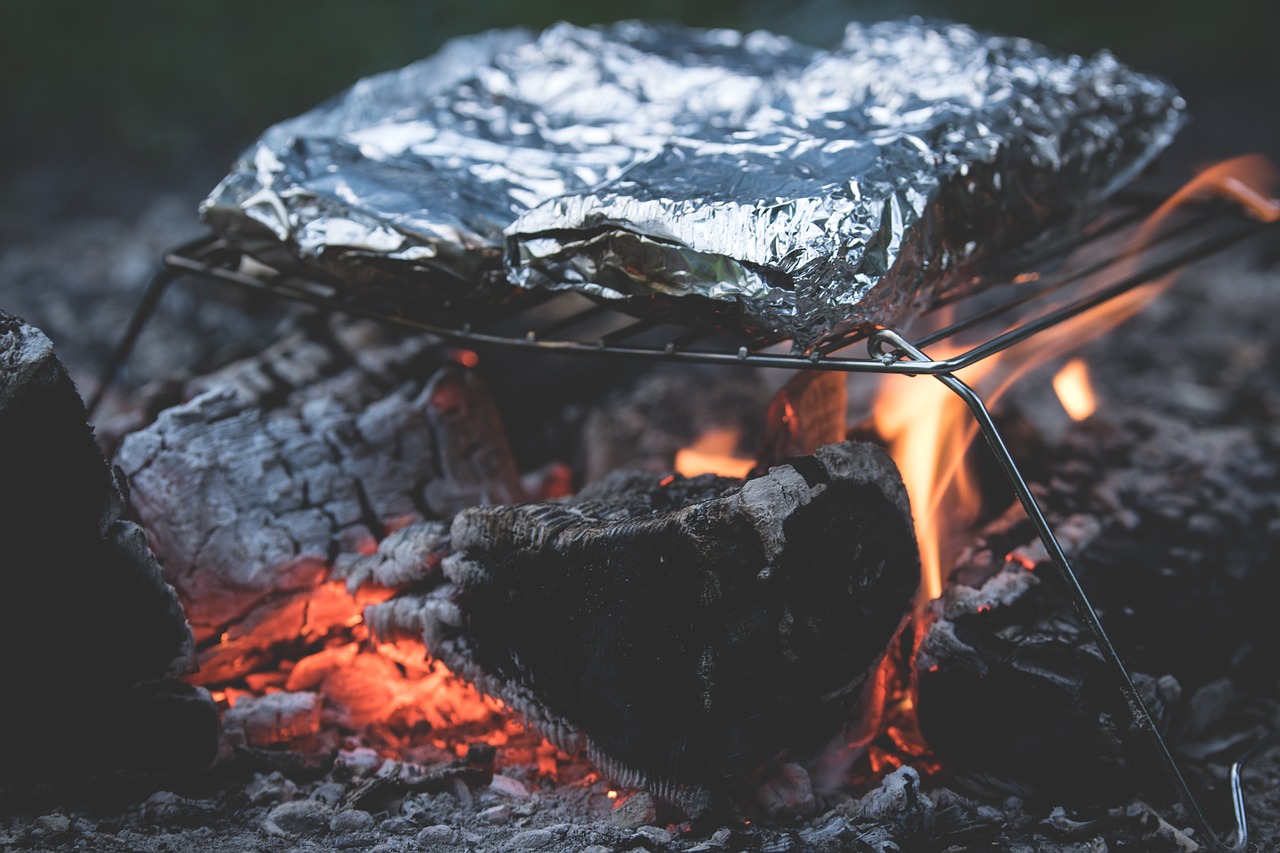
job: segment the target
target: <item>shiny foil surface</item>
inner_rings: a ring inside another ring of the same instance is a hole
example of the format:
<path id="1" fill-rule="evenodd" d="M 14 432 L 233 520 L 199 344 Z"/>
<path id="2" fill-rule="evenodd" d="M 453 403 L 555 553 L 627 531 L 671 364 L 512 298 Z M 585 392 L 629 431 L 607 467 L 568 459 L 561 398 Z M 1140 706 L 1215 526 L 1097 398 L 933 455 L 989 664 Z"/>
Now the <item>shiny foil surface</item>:
<path id="1" fill-rule="evenodd" d="M 1059 57 L 1026 40 L 984 35 L 963 26 L 902 21 L 848 27 L 840 48 L 825 52 L 770 34 L 623 23 L 594 29 L 560 24 L 539 34 L 507 30 L 451 41 L 432 58 L 362 81 L 329 103 L 265 132 L 201 206 L 205 221 L 261 260 L 410 300 L 476 307 L 503 298 L 512 286 L 579 290 L 628 310 L 794 339 L 802 349 L 855 327 L 895 324 L 970 273 L 982 258 L 1020 243 L 1121 187 L 1167 145 L 1181 122 L 1182 100 L 1164 81 L 1130 71 L 1109 55 Z"/>

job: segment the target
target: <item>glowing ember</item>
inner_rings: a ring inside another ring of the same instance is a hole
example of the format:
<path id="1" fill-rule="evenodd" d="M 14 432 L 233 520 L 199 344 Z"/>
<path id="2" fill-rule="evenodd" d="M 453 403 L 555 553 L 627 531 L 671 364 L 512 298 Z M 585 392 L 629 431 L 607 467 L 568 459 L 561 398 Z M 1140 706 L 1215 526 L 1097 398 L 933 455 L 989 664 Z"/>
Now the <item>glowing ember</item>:
<path id="1" fill-rule="evenodd" d="M 708 431 L 698 438 L 692 446 L 678 451 L 674 465 L 676 471 L 687 477 L 692 477 L 707 474 L 739 478 L 745 477 L 754 467 L 755 460 L 735 455 L 740 436 L 737 430 L 726 428 L 716 428 Z"/>
<path id="2" fill-rule="evenodd" d="M 1096 409 L 1096 398 L 1090 382 L 1087 366 L 1082 358 L 1073 358 L 1053 378 L 1053 387 L 1065 411 L 1074 421 L 1081 421 L 1091 416 Z"/>
<path id="3" fill-rule="evenodd" d="M 192 681 L 210 686 L 213 699 L 227 709 L 243 698 L 281 692 L 315 692 L 323 698 L 325 722 L 343 732 L 359 733 L 365 742 L 390 756 L 405 757 L 416 745 L 465 756 L 471 743 L 501 747 L 508 760 L 536 766 L 540 775 L 555 778 L 563 753 L 525 730 L 500 701 L 487 697 L 427 656 L 421 643 L 402 641 L 372 645 L 361 613 L 365 604 L 386 599 L 388 590 L 364 589 L 353 596 L 341 582 L 329 581 L 318 584 L 307 594 L 247 626 L 223 632 L 218 643 L 203 654 L 208 667 L 192 676 Z M 239 646 L 262 641 L 279 651 L 278 659 L 256 658 L 256 669 L 227 667 L 226 655 L 236 655 Z M 306 650 L 295 647 L 306 642 Z"/>
<path id="4" fill-rule="evenodd" d="M 927 601 L 942 595 L 943 555 L 953 523 L 969 523 L 980 507 L 977 486 L 963 459 L 972 438 L 969 412 L 954 394 L 937 381 L 924 377 L 890 377 L 885 380 L 875 402 L 874 419 L 877 432 L 889 444 L 889 450 L 901 472 L 911 503 L 921 553 L 922 589 Z M 992 358 L 964 371 L 962 378 L 975 383 L 992 369 Z M 956 352 L 930 352 L 934 358 L 946 358 Z"/>

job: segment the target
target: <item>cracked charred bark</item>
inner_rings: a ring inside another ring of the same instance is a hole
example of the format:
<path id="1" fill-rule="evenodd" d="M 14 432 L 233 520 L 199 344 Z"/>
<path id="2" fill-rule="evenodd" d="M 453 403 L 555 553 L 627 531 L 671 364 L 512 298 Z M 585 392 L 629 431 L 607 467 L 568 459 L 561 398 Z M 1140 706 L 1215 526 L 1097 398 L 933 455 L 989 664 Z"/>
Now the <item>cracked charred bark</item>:
<path id="1" fill-rule="evenodd" d="M 873 445 L 839 443 L 745 481 L 618 472 L 564 502 L 465 510 L 451 524 L 448 557 L 420 560 L 420 586 L 366 612 L 367 620 L 379 638 L 420 637 L 432 655 L 521 713 L 541 733 L 568 749 L 585 748 L 600 767 L 623 784 L 644 784 L 694 814 L 744 795 L 744 775 L 787 749 L 816 749 L 846 725 L 869 675 L 909 610 L 920 572 L 906 495 L 893 463 Z M 352 576 L 405 578 L 406 554 L 432 552 L 442 541 L 426 529 L 384 542 L 385 553 L 368 557 Z"/>
<path id="2" fill-rule="evenodd" d="M 1041 493 L 1076 570 L 1154 714 L 1177 748 L 1193 742 L 1231 710 L 1237 690 L 1265 687 L 1276 670 L 1277 631 L 1272 611 L 1280 583 L 1275 567 L 1280 460 L 1272 443 L 1247 428 L 1198 426 L 1195 430 L 1159 414 L 1115 411 L 1109 420 L 1078 425 L 1067 437 Z M 1075 801 L 1118 796 L 1160 770 L 1146 762 L 1142 741 L 1125 738 L 1130 719 L 1091 635 L 1077 617 L 1029 524 L 1017 509 L 989 527 L 962 559 L 925 635 L 919 655 L 919 720 L 925 737 L 941 759 L 973 780 L 1024 795 L 1034 792 Z"/>
<path id="3" fill-rule="evenodd" d="M 330 627 L 309 618 L 308 608 L 326 607 L 322 586 L 335 559 L 371 547 L 390 529 L 425 518 L 446 518 L 468 505 L 517 502 L 524 494 L 494 406 L 478 377 L 455 367 L 441 369 L 427 382 L 421 380 L 424 351 L 412 340 L 378 350 L 333 355 L 336 335 L 294 338 L 201 384 L 211 388 L 188 402 L 163 411 L 152 425 L 125 438 L 116 459 L 131 483 L 131 505 L 146 529 L 167 576 L 183 596 L 201 652 L 201 682 L 214 683 L 241 673 L 278 646 L 317 639 Z M 339 327 L 348 336 L 353 325 Z"/>

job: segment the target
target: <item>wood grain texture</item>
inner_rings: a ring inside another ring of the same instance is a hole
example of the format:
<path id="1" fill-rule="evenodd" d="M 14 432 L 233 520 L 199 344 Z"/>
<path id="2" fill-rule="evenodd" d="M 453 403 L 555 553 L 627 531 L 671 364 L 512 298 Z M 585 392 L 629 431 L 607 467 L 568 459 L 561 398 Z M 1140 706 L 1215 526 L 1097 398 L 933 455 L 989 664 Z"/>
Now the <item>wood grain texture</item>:
<path id="1" fill-rule="evenodd" d="M 895 468 L 882 451 L 870 445 L 841 443 L 749 481 L 617 473 L 567 501 L 465 510 L 452 521 L 452 554 L 441 563 L 447 584 L 372 607 L 366 620 L 381 637 L 418 633 L 434 656 L 523 714 L 539 731 L 567 748 L 586 747 L 601 768 L 623 784 L 643 784 L 694 813 L 735 791 L 747 773 L 783 751 L 816 748 L 838 732 L 859 701 L 864 682 L 907 614 L 918 580 L 918 560 L 907 500 Z"/>

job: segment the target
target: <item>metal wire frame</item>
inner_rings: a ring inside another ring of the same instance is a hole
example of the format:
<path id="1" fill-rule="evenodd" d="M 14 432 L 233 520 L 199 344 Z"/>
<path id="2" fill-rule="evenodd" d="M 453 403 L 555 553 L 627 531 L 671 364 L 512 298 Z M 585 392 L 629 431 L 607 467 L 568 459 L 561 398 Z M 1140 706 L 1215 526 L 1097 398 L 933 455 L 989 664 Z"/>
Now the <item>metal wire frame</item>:
<path id="1" fill-rule="evenodd" d="M 1271 226 L 1224 215 L 1221 209 L 1201 208 L 1147 240 L 1126 242 L 1083 263 L 1053 269 L 1072 252 L 1120 238 L 1143 219 L 1152 205 L 1143 202 L 1112 212 L 1091 229 L 1020 260 L 1020 269 L 1042 266 L 1055 270 L 1045 275 L 1022 273 L 982 292 L 998 294 L 992 305 L 985 297 L 949 296 L 941 302 L 957 305 L 973 302 L 978 308 L 912 340 L 892 329 L 856 332 L 809 353 L 777 352 L 778 340 L 745 340 L 650 320 L 625 318 L 605 306 L 570 295 L 524 294 L 500 311 L 478 320 L 409 310 L 405 305 L 383 307 L 363 296 L 302 278 L 240 269 L 240 255 L 217 238 L 207 237 L 167 253 L 160 271 L 152 278 L 87 407 L 94 412 L 170 283 L 180 276 L 192 275 L 298 300 L 322 309 L 340 311 L 413 328 L 461 343 L 525 347 L 556 353 L 682 362 L 935 377 L 967 405 L 1057 570 L 1077 612 L 1099 646 L 1136 725 L 1150 743 L 1203 842 L 1214 850 L 1238 853 L 1248 846 L 1248 825 L 1242 779 L 1245 764 L 1280 744 L 1280 732 L 1263 739 L 1232 764 L 1229 783 L 1233 808 L 1234 842 L 1224 842 L 1214 829 L 1157 726 L 979 393 L 954 374 L 1063 322 L 1225 249 Z M 943 359 L 931 359 L 923 349 L 1014 315 L 1021 317 L 1006 329 Z M 848 349 L 866 339 L 867 356 L 850 355 Z"/>

